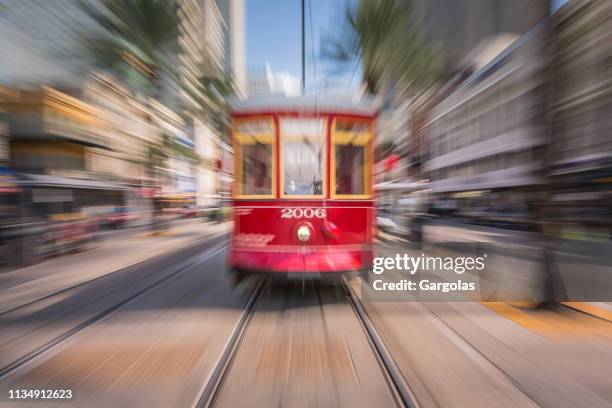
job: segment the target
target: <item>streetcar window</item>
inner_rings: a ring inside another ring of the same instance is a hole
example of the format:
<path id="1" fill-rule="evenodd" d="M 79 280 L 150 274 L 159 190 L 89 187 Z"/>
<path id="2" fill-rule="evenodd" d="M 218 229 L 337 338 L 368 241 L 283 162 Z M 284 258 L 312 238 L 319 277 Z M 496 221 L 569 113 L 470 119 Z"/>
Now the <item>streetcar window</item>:
<path id="1" fill-rule="evenodd" d="M 335 126 L 333 134 L 334 174 L 334 195 L 361 196 L 371 195 L 371 134 L 368 122 L 363 122 L 344 120 L 337 120 Z"/>
<path id="2" fill-rule="evenodd" d="M 325 121 L 321 119 L 291 119 L 282 119 L 281 126 L 282 181 L 283 195 L 288 196 L 323 196 L 323 180 L 325 157 Z"/>
<path id="3" fill-rule="evenodd" d="M 274 135 L 274 128 L 272 120 L 243 120 L 234 124 L 235 157 L 236 163 L 235 188 L 237 195 L 260 196 L 273 196 Z"/>

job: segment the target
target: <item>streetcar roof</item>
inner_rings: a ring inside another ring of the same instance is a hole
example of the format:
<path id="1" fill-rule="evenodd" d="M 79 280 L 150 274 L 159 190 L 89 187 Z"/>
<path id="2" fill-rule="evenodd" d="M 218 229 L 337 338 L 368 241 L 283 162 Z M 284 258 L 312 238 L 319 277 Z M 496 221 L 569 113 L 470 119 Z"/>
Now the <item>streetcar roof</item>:
<path id="1" fill-rule="evenodd" d="M 373 116 L 378 112 L 378 107 L 373 98 L 365 96 L 358 98 L 343 96 L 308 96 L 290 97 L 275 95 L 267 95 L 265 96 L 255 96 L 242 100 L 235 99 L 229 103 L 233 113 L 287 112 L 310 112 L 339 113 L 360 115 Z"/>

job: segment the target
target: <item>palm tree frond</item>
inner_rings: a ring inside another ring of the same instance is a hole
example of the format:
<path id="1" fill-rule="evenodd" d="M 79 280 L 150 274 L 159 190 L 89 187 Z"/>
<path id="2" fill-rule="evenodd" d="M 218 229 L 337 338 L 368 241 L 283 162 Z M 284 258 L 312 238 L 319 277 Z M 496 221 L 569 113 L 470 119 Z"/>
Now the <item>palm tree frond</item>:
<path id="1" fill-rule="evenodd" d="M 336 36 L 326 35 L 322 42 L 322 56 L 336 65 L 347 65 L 347 61 L 361 63 L 363 79 L 369 91 L 375 93 L 389 84 L 403 88 L 416 85 L 436 75 L 436 62 L 432 50 L 427 47 L 420 36 L 414 20 L 411 0 L 361 0 L 355 5 L 347 5 L 344 18 L 345 24 Z"/>

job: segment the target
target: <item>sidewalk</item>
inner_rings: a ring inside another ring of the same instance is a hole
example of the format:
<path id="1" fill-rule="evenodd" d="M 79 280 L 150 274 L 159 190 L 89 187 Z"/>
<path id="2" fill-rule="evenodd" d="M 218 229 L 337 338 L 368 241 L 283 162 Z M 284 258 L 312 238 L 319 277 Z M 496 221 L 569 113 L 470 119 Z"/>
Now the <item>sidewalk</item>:
<path id="1" fill-rule="evenodd" d="M 560 241 L 555 249 L 553 266 L 559 273 L 569 300 L 572 301 L 558 303 L 575 310 L 608 321 L 612 321 L 612 264 L 612 242 L 596 242 L 565 239 Z M 521 256 L 511 249 L 517 245 L 529 246 L 530 233 L 487 227 L 438 222 L 425 228 L 424 237 L 427 242 L 426 247 L 433 242 L 468 242 L 492 245 L 508 252 L 507 254 L 497 253 L 495 259 L 489 259 L 489 264 L 506 282 L 506 286 L 512 286 L 517 280 L 524 279 L 527 272 L 538 268 L 533 258 Z M 400 249 L 411 243 L 401 237 L 379 232 L 379 239 Z"/>
<path id="2" fill-rule="evenodd" d="M 208 236 L 212 237 L 222 235 L 230 230 L 232 223 L 214 224 L 197 220 L 177 222 L 162 234 L 154 235 L 143 229 L 109 235 L 98 241 L 96 248 L 81 253 L 53 258 L 38 264 L 0 274 L 0 312 L 42 297 L 46 295 L 127 267 L 195 242 Z"/>
<path id="3" fill-rule="evenodd" d="M 534 310 L 519 307 L 507 302 L 488 302 L 470 301 L 469 293 L 454 296 L 450 294 L 420 298 L 400 292 L 398 296 L 388 292 L 375 297 L 364 291 L 358 279 L 354 279 L 353 286 L 361 291 L 367 311 L 402 374 L 423 405 L 442 406 L 537 406 L 562 407 L 588 406 L 609 407 L 612 402 L 612 391 L 609 386 L 609 379 L 612 374 L 612 325 L 601 316 L 594 317 L 596 311 L 584 309 L 579 312 L 557 304 L 545 306 Z M 423 250 L 409 250 L 406 243 L 399 243 L 391 237 L 384 237 L 387 243 L 378 245 L 377 256 L 388 258 L 404 253 L 419 257 Z M 519 257 L 505 255 L 498 256 L 494 266 L 503 268 L 503 272 L 514 279 L 530 261 Z M 401 279 L 411 279 L 405 272 L 388 270 L 375 278 L 397 282 Z M 423 278 L 435 281 L 438 274 L 434 271 L 430 273 L 422 272 L 413 279 L 418 280 Z M 449 279 L 443 279 L 449 275 L 440 273 L 441 282 L 456 280 L 451 270 Z M 610 304 L 589 302 L 587 306 L 605 308 Z M 440 250 L 433 256 L 457 256 Z M 468 282 L 469 277 L 464 274 L 461 279 Z"/>

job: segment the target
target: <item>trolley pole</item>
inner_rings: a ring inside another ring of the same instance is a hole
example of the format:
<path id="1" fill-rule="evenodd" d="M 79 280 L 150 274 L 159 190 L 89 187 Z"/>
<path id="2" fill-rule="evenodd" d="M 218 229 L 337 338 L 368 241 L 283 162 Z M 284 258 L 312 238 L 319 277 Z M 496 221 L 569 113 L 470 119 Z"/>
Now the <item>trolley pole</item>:
<path id="1" fill-rule="evenodd" d="M 304 13 L 305 7 L 305 0 L 301 0 L 301 66 L 302 70 L 301 83 L 301 90 L 302 95 L 305 95 L 305 11 Z"/>

